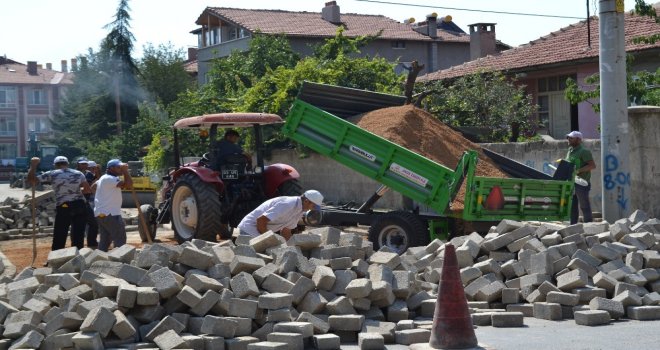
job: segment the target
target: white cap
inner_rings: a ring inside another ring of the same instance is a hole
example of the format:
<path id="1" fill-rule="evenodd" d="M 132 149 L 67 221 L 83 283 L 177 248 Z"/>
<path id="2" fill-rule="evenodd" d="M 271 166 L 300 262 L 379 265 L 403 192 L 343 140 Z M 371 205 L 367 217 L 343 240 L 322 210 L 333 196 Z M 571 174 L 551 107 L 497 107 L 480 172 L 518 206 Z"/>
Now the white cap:
<path id="1" fill-rule="evenodd" d="M 582 133 L 578 131 L 572 131 L 565 136 L 572 138 L 577 138 L 582 139 L 583 137 Z"/>
<path id="2" fill-rule="evenodd" d="M 58 156 L 54 158 L 53 164 L 62 163 L 69 163 L 68 159 L 64 156 Z"/>
<path id="3" fill-rule="evenodd" d="M 319 191 L 313 190 L 308 190 L 304 192 L 303 196 L 309 200 L 313 203 L 317 205 L 322 205 L 323 200 L 323 196 Z"/>
<path id="4" fill-rule="evenodd" d="M 97 163 L 93 161 L 88 161 L 88 167 L 93 168 L 91 167 L 96 167 L 97 165 Z"/>

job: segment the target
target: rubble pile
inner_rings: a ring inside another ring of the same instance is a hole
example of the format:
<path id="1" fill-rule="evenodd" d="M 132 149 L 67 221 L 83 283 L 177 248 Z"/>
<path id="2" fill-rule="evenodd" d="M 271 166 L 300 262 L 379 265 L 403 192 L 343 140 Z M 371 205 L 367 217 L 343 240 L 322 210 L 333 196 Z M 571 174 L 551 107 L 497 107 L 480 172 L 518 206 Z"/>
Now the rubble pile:
<path id="1" fill-rule="evenodd" d="M 0 321 L 3 325 L 0 347 L 54 349 L 75 347 L 85 349 L 118 348 L 273 349 L 336 349 L 345 341 L 378 347 L 386 343 L 408 344 L 428 342 L 446 244 L 437 239 L 424 247 L 411 248 L 400 256 L 384 247 L 378 252 L 362 236 L 326 226 L 295 235 L 287 242 L 271 231 L 253 239 L 241 236 L 235 242 L 212 243 L 196 240 L 177 246 L 162 244 L 147 245 L 141 251 L 128 244 L 106 253 L 97 250 L 69 248 L 49 253 L 48 267 L 22 270 L 14 279 L 5 278 L 0 285 Z M 576 324 L 597 325 L 622 317 L 641 320 L 660 319 L 660 220 L 647 218 L 640 211 L 613 224 L 594 223 L 569 226 L 503 221 L 483 238 L 476 233 L 453 239 L 467 296 L 475 324 L 502 327 L 522 326 L 524 316 L 554 320 L 574 317 Z"/>
<path id="2" fill-rule="evenodd" d="M 0 205 L 0 240 L 4 240 L 14 238 L 25 238 L 25 235 L 32 235 L 32 217 L 31 206 L 32 200 L 31 196 L 26 195 L 22 201 L 8 196 Z M 40 232 L 45 234 L 52 233 L 52 226 L 54 223 L 56 203 L 53 191 L 48 191 L 35 196 L 36 206 L 36 222 Z"/>

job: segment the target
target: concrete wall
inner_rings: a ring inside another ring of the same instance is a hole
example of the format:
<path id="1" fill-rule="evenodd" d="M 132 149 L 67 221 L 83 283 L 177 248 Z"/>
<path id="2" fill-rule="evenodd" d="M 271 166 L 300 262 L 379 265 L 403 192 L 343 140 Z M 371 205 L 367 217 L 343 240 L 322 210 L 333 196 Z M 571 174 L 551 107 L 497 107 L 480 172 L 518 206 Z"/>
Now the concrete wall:
<path id="1" fill-rule="evenodd" d="M 635 106 L 628 109 L 629 120 L 631 129 L 630 156 L 629 162 L 630 166 L 630 177 L 632 193 L 630 200 L 632 209 L 642 209 L 652 217 L 660 218 L 660 187 L 658 179 L 660 179 L 660 132 L 660 107 L 654 106 Z"/>

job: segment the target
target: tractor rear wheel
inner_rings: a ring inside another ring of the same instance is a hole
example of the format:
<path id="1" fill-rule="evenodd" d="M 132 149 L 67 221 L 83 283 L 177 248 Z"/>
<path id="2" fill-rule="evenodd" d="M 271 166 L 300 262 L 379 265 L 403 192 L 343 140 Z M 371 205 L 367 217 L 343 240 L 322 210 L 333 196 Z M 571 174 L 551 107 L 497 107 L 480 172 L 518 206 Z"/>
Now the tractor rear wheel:
<path id="1" fill-rule="evenodd" d="M 394 252 L 398 254 L 405 252 L 408 248 L 412 247 L 425 245 L 429 243 L 429 233 L 425 223 L 412 213 L 400 211 L 395 211 L 381 215 L 373 222 L 368 231 L 369 239 L 374 245 L 374 250 L 378 250 L 383 246 L 387 246 Z"/>
<path id="2" fill-rule="evenodd" d="M 180 243 L 194 239 L 192 238 L 215 242 L 217 236 L 221 231 L 221 206 L 218 193 L 214 185 L 203 181 L 194 174 L 189 173 L 181 176 L 177 181 L 172 193 L 171 215 L 172 225 L 176 238 Z"/>

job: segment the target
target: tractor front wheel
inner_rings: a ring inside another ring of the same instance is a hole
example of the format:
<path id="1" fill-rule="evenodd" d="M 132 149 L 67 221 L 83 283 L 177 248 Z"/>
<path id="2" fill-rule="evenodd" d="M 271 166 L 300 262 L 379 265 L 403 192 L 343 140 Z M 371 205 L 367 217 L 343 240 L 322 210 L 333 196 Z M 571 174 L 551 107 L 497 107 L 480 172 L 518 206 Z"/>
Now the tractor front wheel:
<path id="1" fill-rule="evenodd" d="M 368 230 L 369 240 L 374 244 L 374 250 L 378 250 L 383 246 L 388 246 L 394 253 L 401 254 L 410 247 L 421 246 L 429 243 L 429 234 L 424 222 L 412 213 L 400 211 L 395 211 L 380 215 L 373 223 Z"/>
<path id="2" fill-rule="evenodd" d="M 171 209 L 171 213 L 172 225 L 176 238 L 180 243 L 194 239 L 192 238 L 215 242 L 217 235 L 221 233 L 221 204 L 219 200 L 218 192 L 213 184 L 204 182 L 194 174 L 189 173 L 181 176 L 177 181 L 173 191 Z"/>

